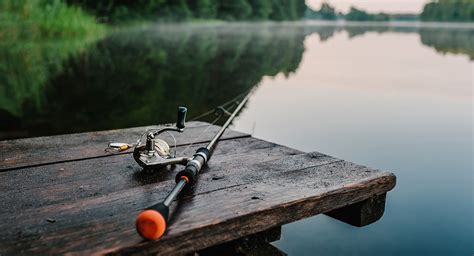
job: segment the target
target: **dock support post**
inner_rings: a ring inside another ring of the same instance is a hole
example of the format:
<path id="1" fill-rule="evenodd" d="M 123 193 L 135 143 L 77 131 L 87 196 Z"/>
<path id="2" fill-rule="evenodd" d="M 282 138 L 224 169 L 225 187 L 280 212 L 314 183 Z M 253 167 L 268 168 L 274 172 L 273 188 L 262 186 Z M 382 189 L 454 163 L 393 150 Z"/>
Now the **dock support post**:
<path id="1" fill-rule="evenodd" d="M 202 250 L 197 252 L 197 255 L 201 256 L 228 255 L 237 255 L 260 256 L 266 255 L 283 256 L 288 255 L 269 243 L 280 239 L 281 235 L 281 225 L 255 234 L 232 241 L 228 242 Z"/>
<path id="2" fill-rule="evenodd" d="M 351 225 L 358 227 L 362 227 L 370 224 L 375 222 L 380 219 L 383 215 L 385 207 L 386 193 L 381 194 L 373 196 L 360 202 L 337 209 L 331 211 L 324 214 Z"/>

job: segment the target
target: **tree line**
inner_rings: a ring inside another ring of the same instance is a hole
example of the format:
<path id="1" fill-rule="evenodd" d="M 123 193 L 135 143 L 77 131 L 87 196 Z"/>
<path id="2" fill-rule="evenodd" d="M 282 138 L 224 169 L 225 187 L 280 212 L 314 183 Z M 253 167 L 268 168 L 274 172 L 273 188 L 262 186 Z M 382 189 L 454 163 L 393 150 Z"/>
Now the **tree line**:
<path id="1" fill-rule="evenodd" d="M 425 5 L 423 11 L 420 16 L 420 19 L 424 21 L 444 21 L 457 22 L 474 21 L 474 1 L 470 0 L 441 0 L 429 3 Z"/>
<path id="2" fill-rule="evenodd" d="M 352 6 L 347 14 L 341 12 L 337 12 L 335 8 L 327 3 L 323 3 L 319 10 L 314 10 L 308 7 L 305 13 L 305 18 L 310 19 L 335 20 L 361 21 L 379 21 L 402 20 L 413 20 L 417 19 L 417 15 L 409 14 L 389 14 L 381 12 L 379 13 L 369 13 L 361 9 Z"/>
<path id="3" fill-rule="evenodd" d="M 140 18 L 176 21 L 194 19 L 205 19 L 240 20 L 296 20 L 302 18 L 307 7 L 304 0 L 65 0 L 70 4 L 78 5 L 92 12 L 101 20 L 107 22 L 117 22 Z"/>
<path id="4" fill-rule="evenodd" d="M 420 15 L 414 14 L 389 14 L 381 12 L 379 13 L 369 13 L 364 10 L 353 7 L 351 7 L 349 12 L 345 14 L 336 11 L 335 8 L 327 3 L 322 4 L 319 10 L 314 10 L 308 7 L 305 13 L 305 18 L 310 19 L 335 20 L 340 19 L 351 21 L 379 21 L 402 20 L 442 21 L 455 22 L 465 22 L 474 21 L 474 0 L 438 0 L 438 1 L 427 3 Z"/>

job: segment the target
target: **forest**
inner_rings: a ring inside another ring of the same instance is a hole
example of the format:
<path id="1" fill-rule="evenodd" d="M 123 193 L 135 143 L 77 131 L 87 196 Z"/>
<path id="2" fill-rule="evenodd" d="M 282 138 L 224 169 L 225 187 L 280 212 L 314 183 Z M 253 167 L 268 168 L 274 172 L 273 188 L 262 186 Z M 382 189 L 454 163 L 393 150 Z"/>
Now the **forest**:
<path id="1" fill-rule="evenodd" d="M 0 41 L 53 38 L 96 37 L 104 33 L 107 25 L 111 25 L 163 21 L 201 21 L 218 20 L 235 21 L 248 20 L 253 21 L 270 20 L 281 21 L 302 19 L 307 8 L 304 0 L 235 0 L 231 1 L 211 0 L 0 0 Z"/>
<path id="2" fill-rule="evenodd" d="M 67 0 L 67 3 L 79 6 L 93 13 L 102 21 L 115 23 L 135 19 L 162 20 L 178 21 L 194 19 L 199 19 L 212 20 L 216 19 L 233 21 L 234 20 L 296 20 L 302 18 L 307 7 L 304 0 L 234 0 L 230 1 L 212 0 L 138 0 L 134 1 L 128 0 Z"/>
<path id="3" fill-rule="evenodd" d="M 429 3 L 424 7 L 423 11 L 420 16 L 421 21 L 438 21 L 455 22 L 459 22 L 474 21 L 474 1 L 470 0 L 456 0 L 458 1 L 450 0 L 441 0 Z"/>
<path id="4" fill-rule="evenodd" d="M 322 4 L 319 10 L 314 10 L 308 7 L 305 13 L 305 18 L 309 19 L 332 20 L 364 21 L 380 21 L 403 20 L 439 21 L 444 22 L 470 22 L 474 21 L 474 0 L 440 0 L 438 1 L 430 2 L 425 5 L 421 14 L 412 14 L 402 13 L 398 14 L 376 13 L 370 13 L 364 10 L 355 7 L 351 7 L 348 13 L 345 14 L 337 11 L 334 7 L 327 3 Z"/>
<path id="5" fill-rule="evenodd" d="M 376 14 L 369 13 L 361 9 L 352 6 L 347 14 L 337 11 L 334 7 L 327 3 L 323 3 L 319 10 L 314 10 L 308 7 L 305 13 L 305 18 L 308 19 L 333 20 L 363 21 L 378 21 L 401 20 L 413 20 L 417 18 L 417 15 L 401 14 L 397 14 L 375 13 Z"/>

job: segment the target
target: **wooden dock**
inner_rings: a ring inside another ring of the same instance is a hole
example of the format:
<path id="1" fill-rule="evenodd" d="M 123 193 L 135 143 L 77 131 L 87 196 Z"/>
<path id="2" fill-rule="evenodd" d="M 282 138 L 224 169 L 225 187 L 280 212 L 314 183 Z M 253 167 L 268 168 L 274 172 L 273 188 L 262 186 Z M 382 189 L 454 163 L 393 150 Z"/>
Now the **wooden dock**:
<path id="1" fill-rule="evenodd" d="M 164 237 L 157 241 L 143 241 L 135 232 L 135 218 L 140 211 L 164 198 L 174 184 L 174 176 L 181 167 L 155 173 L 144 173 L 134 160 L 130 151 L 115 154 L 103 151 L 109 142 L 124 142 L 133 143 L 148 127 L 126 129 L 5 141 L 0 142 L 0 255 L 88 254 L 132 254 L 155 253 L 168 255 L 197 252 L 201 255 L 211 254 L 232 248 L 244 254 L 250 240 L 263 245 L 278 238 L 280 225 L 322 213 L 356 226 L 363 226 L 375 222 L 384 214 L 385 194 L 394 187 L 396 178 L 393 174 L 362 166 L 316 152 L 307 153 L 251 137 L 250 135 L 230 130 L 226 131 L 207 167 L 203 171 L 196 186 L 173 207 L 176 212 Z M 205 122 L 188 122 L 185 132 L 176 136 L 179 152 L 192 142 L 208 126 Z M 198 142 L 189 149 L 189 155 L 209 140 L 220 127 L 212 126 Z M 276 248 L 261 246 L 268 251 Z"/>

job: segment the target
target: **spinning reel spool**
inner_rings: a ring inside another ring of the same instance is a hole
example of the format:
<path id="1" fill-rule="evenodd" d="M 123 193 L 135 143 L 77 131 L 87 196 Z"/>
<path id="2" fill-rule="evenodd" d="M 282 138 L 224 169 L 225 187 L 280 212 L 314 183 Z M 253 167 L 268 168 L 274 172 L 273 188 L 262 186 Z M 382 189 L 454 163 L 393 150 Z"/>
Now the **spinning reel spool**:
<path id="1" fill-rule="evenodd" d="M 187 108 L 185 107 L 178 107 L 178 114 L 176 128 L 168 127 L 162 129 L 149 131 L 145 133 L 146 137 L 145 144 L 140 143 L 134 148 L 133 156 L 136 162 L 145 169 L 162 169 L 169 165 L 173 165 L 178 164 L 185 165 L 192 159 L 188 157 L 177 157 L 171 153 L 169 144 L 165 141 L 158 138 L 158 135 L 165 132 L 178 132 L 180 133 L 184 131 Z"/>

